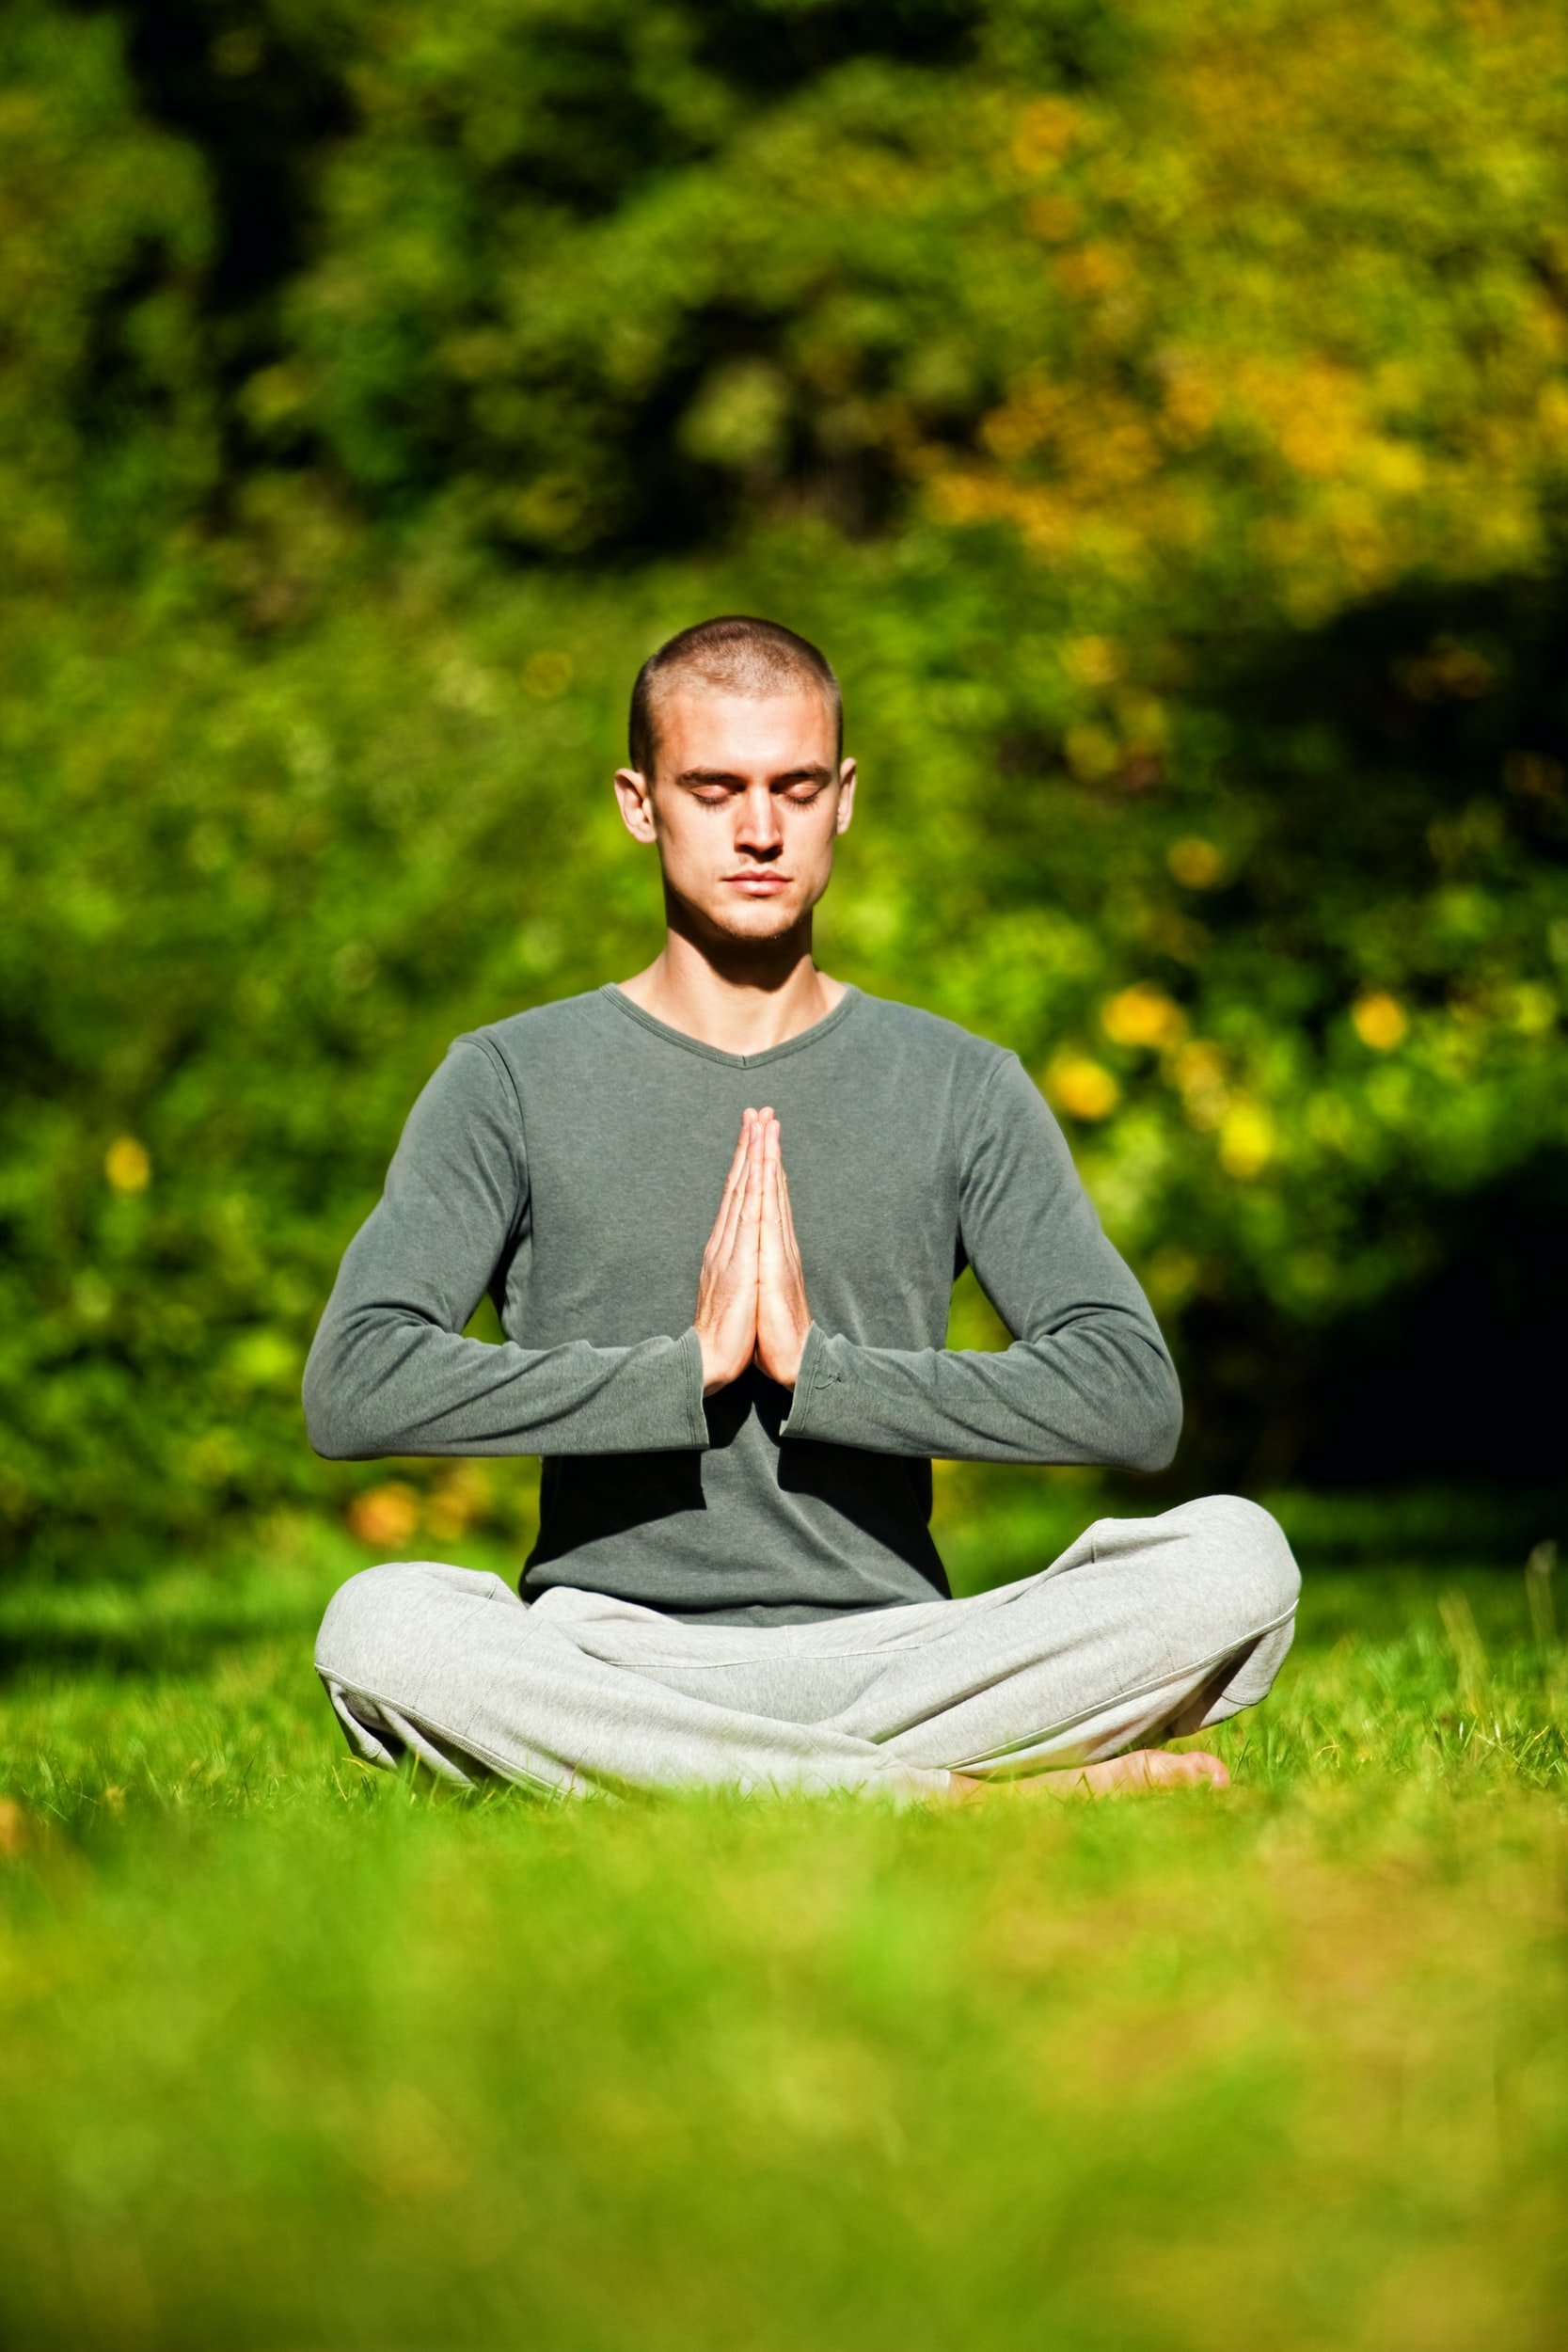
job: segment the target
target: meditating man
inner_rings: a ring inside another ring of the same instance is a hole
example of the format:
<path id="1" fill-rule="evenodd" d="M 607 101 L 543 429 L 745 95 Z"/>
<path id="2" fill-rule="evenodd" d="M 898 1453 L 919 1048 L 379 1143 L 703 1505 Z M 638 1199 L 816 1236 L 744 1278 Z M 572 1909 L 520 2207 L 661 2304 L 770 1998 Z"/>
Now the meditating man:
<path id="1" fill-rule="evenodd" d="M 614 779 L 626 828 L 659 856 L 668 931 L 662 952 L 636 977 L 515 1015 L 458 1039 L 413 1107 L 376 1208 L 347 1250 L 304 1377 L 310 1440 L 326 1456 L 539 1454 L 541 1527 L 516 1592 L 499 1577 L 427 1561 L 369 1567 L 337 1593 L 321 1626 L 316 1664 L 353 1748 L 377 1764 L 410 1756 L 460 1782 L 493 1776 L 544 1789 L 700 1784 L 967 1797 L 1021 1775 L 1059 1792 L 1227 1778 L 1217 1756 L 1159 1749 L 1265 1696 L 1291 1638 L 1298 1570 L 1275 1519 L 1234 1495 L 1095 1523 L 1058 1559 L 1020 1581 L 955 1600 L 929 1532 L 932 1457 L 1158 1470 L 1172 1459 L 1181 1417 L 1177 1375 L 1140 1286 L 1103 1233 L 1053 1115 L 1015 1055 L 935 1016 L 831 978 L 813 962 L 812 920 L 855 802 L 834 674 L 814 646 L 775 624 L 728 617 L 683 631 L 644 663 L 632 696 L 629 763 Z M 951 1286 L 968 1264 L 1014 1337 L 1005 1349 L 946 1347 Z M 505 1343 L 463 1336 L 488 1291 Z"/>

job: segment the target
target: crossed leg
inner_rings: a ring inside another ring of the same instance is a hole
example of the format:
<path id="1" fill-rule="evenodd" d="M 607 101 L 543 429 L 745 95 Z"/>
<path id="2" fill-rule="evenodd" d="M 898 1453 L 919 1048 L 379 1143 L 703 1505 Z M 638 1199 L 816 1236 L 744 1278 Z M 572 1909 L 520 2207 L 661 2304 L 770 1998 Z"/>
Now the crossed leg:
<path id="1" fill-rule="evenodd" d="M 1101 1519 L 1038 1574 L 966 1600 L 923 1603 L 779 1629 L 691 1625 L 607 1596 L 559 1587 L 528 1607 L 500 1580 L 434 1563 L 391 1564 L 353 1577 L 329 1605 L 317 1645 L 317 1666 L 351 1746 L 375 1763 L 411 1753 L 449 1779 L 493 1776 L 563 1793 L 597 1785 L 880 1789 L 899 1796 L 970 1796 L 1019 1778 L 1065 1792 L 1224 1775 L 1216 1758 L 1163 1756 L 1148 1744 L 1207 1726 L 1264 1696 L 1290 1645 L 1299 1577 L 1284 1535 L 1267 1513 L 1239 1497 L 1214 1496 L 1144 1519 Z"/>

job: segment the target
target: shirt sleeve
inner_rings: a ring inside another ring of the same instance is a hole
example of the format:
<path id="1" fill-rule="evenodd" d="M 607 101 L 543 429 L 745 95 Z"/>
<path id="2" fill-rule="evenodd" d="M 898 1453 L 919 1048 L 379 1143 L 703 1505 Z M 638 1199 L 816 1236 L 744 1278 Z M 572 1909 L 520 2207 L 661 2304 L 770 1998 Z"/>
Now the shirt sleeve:
<path id="1" fill-rule="evenodd" d="M 612 1348 L 577 1342 L 541 1348 L 466 1338 L 462 1331 L 507 1255 L 528 1230 L 529 1188 L 522 1120 L 509 1075 L 478 1040 L 458 1040 L 418 1099 L 388 1169 L 383 1198 L 348 1248 L 309 1357 L 302 1397 L 314 1450 L 333 1459 L 390 1454 L 579 1454 L 705 1448 L 701 1345 L 695 1328 Z"/>
<path id="2" fill-rule="evenodd" d="M 1159 1327 L 1135 1278 L 1107 1238 L 1079 1179 L 1060 1127 L 1016 1055 L 1007 1054 L 987 1077 L 960 1151 L 959 1218 L 962 1248 L 983 1289 L 1014 1338 L 1002 1350 L 898 1349 L 865 1346 L 811 1325 L 784 1435 L 905 1455 L 1037 1464 L 1090 1463 L 1143 1470 L 1163 1470 L 1174 1455 L 1182 1418 L 1179 1381 Z"/>

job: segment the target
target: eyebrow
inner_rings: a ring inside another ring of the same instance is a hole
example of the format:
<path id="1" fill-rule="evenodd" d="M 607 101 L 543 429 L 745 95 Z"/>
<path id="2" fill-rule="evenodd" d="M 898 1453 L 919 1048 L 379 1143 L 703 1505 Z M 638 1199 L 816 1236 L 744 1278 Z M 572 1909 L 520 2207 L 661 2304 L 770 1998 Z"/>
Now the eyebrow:
<path id="1" fill-rule="evenodd" d="M 704 769 L 691 769 L 680 772 L 674 781 L 683 786 L 705 785 L 744 786 L 748 779 L 732 771 Z M 770 787 L 806 781 L 827 784 L 834 771 L 823 765 L 806 765 L 775 774 L 768 779 Z"/>

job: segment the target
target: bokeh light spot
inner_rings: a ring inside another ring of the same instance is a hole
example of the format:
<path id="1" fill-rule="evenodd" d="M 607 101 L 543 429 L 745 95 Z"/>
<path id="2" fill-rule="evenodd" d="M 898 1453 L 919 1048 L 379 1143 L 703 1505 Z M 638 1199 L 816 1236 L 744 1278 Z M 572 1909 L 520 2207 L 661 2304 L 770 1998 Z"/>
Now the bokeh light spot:
<path id="1" fill-rule="evenodd" d="M 123 1194 L 135 1194 L 145 1190 L 150 1181 L 151 1164 L 150 1155 L 144 1145 L 134 1137 L 122 1135 L 111 1143 L 104 1159 L 104 1171 L 111 1187 Z"/>
<path id="2" fill-rule="evenodd" d="M 1375 1052 L 1390 1052 L 1402 1042 L 1409 1028 L 1408 1016 L 1398 999 L 1388 992 L 1379 991 L 1362 996 L 1352 1008 L 1351 1018 L 1357 1034 L 1364 1044 Z"/>
<path id="3" fill-rule="evenodd" d="M 1065 1056 L 1053 1063 L 1047 1074 L 1047 1091 L 1054 1104 L 1078 1120 L 1093 1121 L 1107 1118 L 1120 1100 L 1120 1089 L 1114 1075 L 1101 1064 L 1085 1056 Z"/>
<path id="4" fill-rule="evenodd" d="M 1200 836 L 1185 836 L 1173 843 L 1167 853 L 1167 864 L 1173 876 L 1183 887 L 1201 890 L 1214 887 L 1222 877 L 1224 863 L 1220 850 L 1214 844 Z"/>

